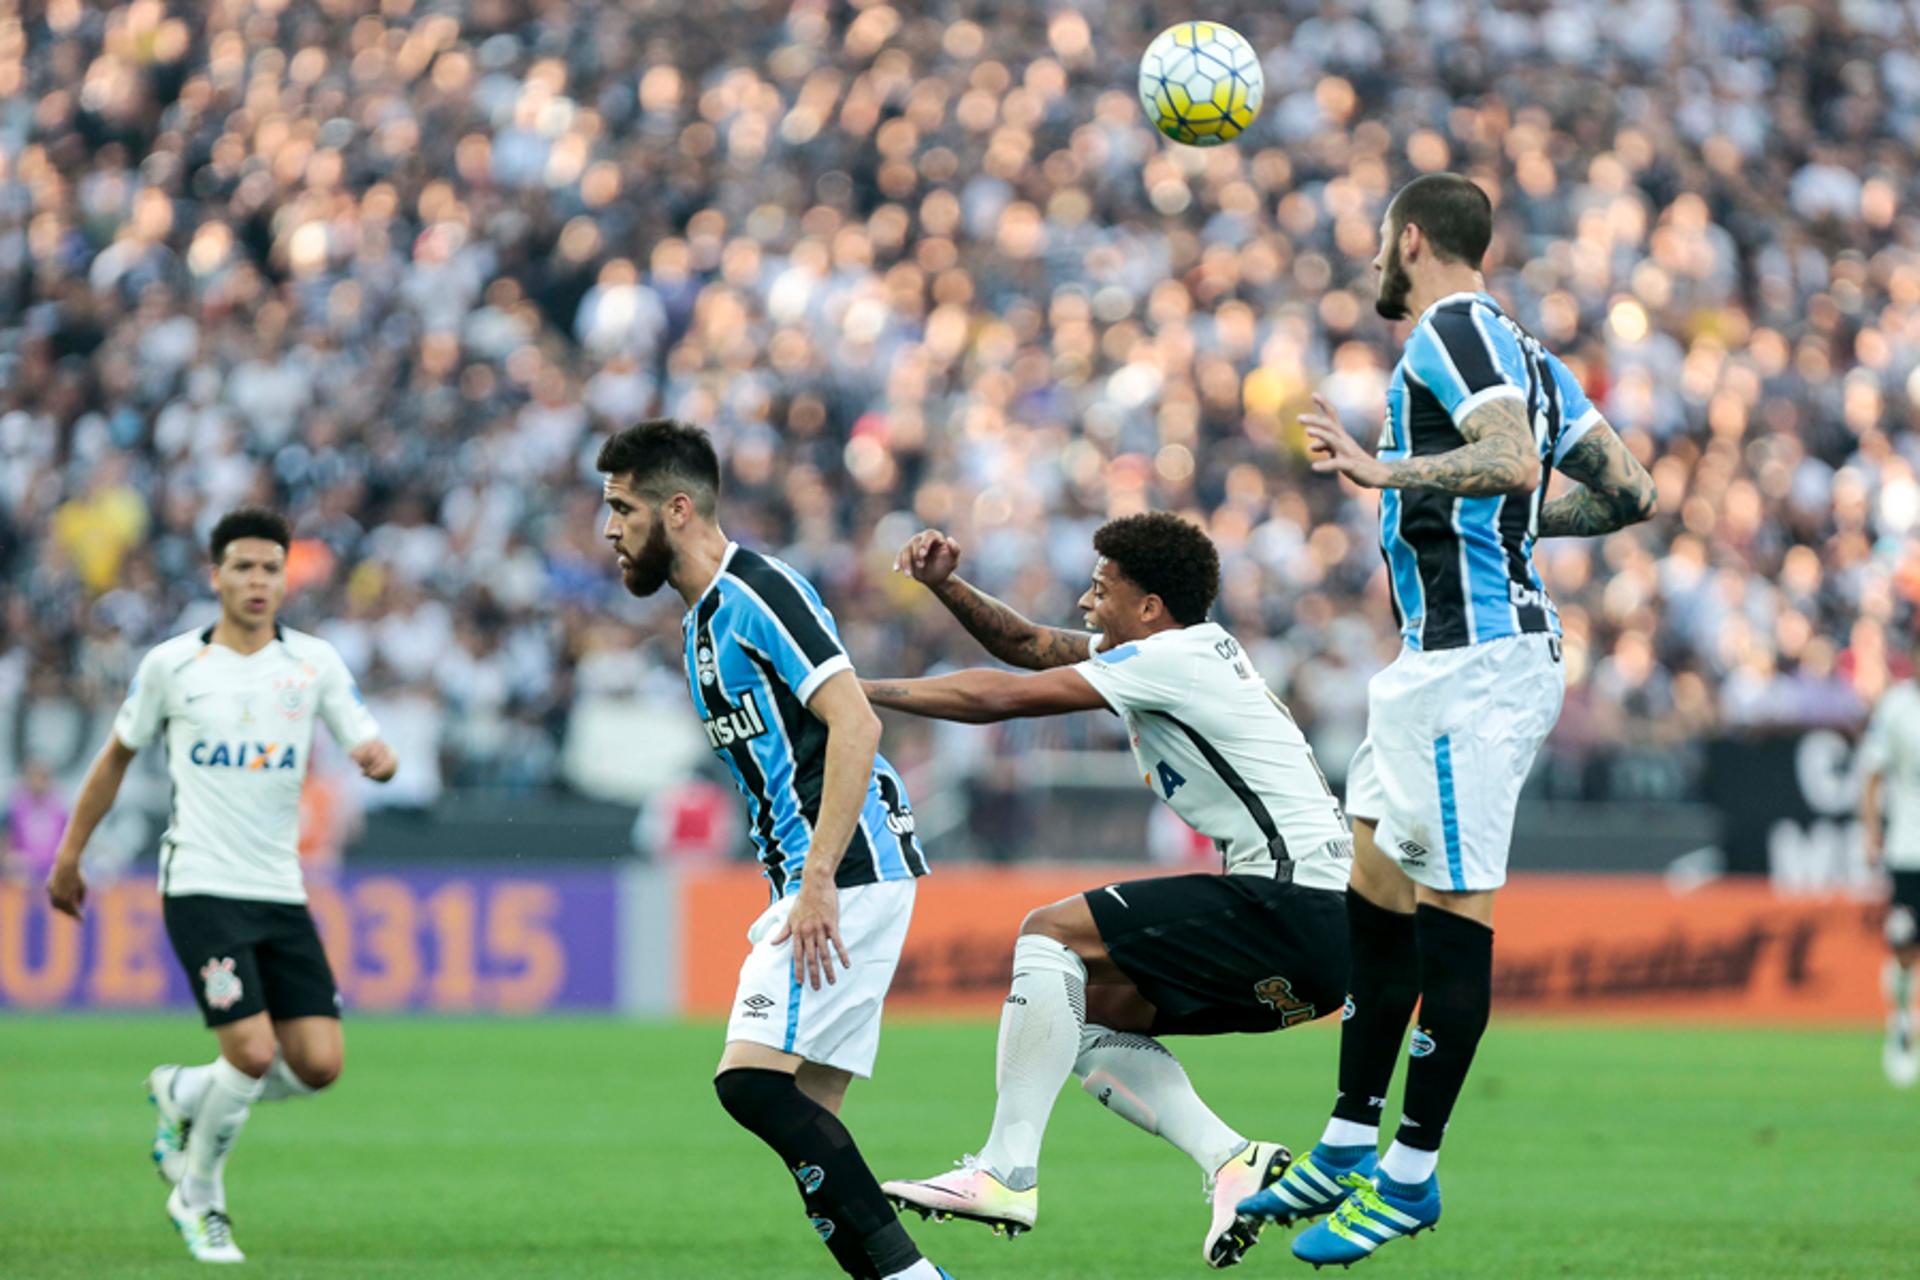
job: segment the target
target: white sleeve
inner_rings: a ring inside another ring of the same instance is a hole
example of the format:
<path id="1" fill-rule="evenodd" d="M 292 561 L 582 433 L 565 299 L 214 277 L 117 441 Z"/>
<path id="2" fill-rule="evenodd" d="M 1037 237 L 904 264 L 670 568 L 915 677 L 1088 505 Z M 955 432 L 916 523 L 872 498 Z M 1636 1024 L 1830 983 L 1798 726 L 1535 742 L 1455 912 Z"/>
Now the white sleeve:
<path id="1" fill-rule="evenodd" d="M 1183 656 L 1163 646 L 1143 646 L 1136 642 L 1108 649 L 1096 647 L 1091 658 L 1073 666 L 1116 712 L 1172 710 L 1186 702 L 1193 675 Z M 1095 645 L 1105 643 L 1102 636 Z"/>
<path id="2" fill-rule="evenodd" d="M 167 696 L 170 677 L 167 663 L 155 649 L 149 652 L 140 663 L 125 699 L 114 720 L 112 734 L 126 747 L 138 751 L 149 745 L 165 720 Z"/>
<path id="3" fill-rule="evenodd" d="M 379 726 L 366 706 L 353 676 L 337 653 L 329 645 L 323 661 L 319 692 L 319 713 L 336 742 L 344 749 L 349 751 L 379 736 Z"/>

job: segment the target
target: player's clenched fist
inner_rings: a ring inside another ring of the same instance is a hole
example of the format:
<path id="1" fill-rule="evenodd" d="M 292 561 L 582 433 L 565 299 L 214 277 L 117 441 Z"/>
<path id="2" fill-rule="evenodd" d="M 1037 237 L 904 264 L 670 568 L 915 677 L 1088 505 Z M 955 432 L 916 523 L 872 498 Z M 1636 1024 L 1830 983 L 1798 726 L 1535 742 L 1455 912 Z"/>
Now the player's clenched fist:
<path id="1" fill-rule="evenodd" d="M 896 559 L 895 570 L 907 574 L 925 585 L 934 586 L 946 580 L 956 569 L 961 556 L 961 545 L 941 531 L 928 529 L 918 534 L 904 546 Z"/>
<path id="2" fill-rule="evenodd" d="M 391 779 L 397 771 L 398 763 L 397 755 L 390 745 L 377 738 L 360 745 L 350 753 L 350 757 L 361 770 L 364 776 L 376 782 L 385 782 Z"/>

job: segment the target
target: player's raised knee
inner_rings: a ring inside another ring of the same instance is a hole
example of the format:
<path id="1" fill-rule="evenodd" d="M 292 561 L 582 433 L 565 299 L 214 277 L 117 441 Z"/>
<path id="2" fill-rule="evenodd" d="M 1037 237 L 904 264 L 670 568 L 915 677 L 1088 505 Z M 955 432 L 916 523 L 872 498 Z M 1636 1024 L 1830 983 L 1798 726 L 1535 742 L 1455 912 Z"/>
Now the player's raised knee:
<path id="1" fill-rule="evenodd" d="M 1023 920 L 1020 930 L 1022 936 L 1034 935 L 1048 937 L 1064 943 L 1072 943 L 1075 931 L 1074 923 L 1060 902 L 1031 910 Z"/>
<path id="2" fill-rule="evenodd" d="M 241 1072 L 255 1079 L 264 1077 L 272 1067 L 276 1050 L 272 1040 L 270 1036 L 263 1042 L 248 1040 L 223 1046 L 221 1053 L 228 1063 Z"/>
<path id="3" fill-rule="evenodd" d="M 288 1065 L 296 1077 L 308 1088 L 317 1091 L 328 1088 L 338 1080 L 343 1070 L 342 1055 L 334 1054 L 307 1058 L 297 1062 L 290 1061 Z"/>

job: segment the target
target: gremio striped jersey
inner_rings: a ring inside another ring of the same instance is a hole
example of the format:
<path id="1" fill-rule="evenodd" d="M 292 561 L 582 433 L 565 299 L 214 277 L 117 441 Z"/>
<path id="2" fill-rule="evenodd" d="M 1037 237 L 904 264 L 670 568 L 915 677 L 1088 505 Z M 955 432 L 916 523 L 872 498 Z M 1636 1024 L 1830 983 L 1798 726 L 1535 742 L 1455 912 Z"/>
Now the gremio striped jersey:
<path id="1" fill-rule="evenodd" d="M 1601 417 L 1568 369 L 1483 293 L 1459 293 L 1435 302 L 1418 321 L 1390 380 L 1387 423 L 1376 453 L 1386 461 L 1446 453 L 1466 444 L 1458 425 L 1483 404 L 1506 397 L 1523 402 L 1543 465 L 1540 483 L 1532 492 L 1469 498 L 1430 490 L 1383 489 L 1380 508 L 1380 542 L 1389 570 L 1393 603 L 1406 646 L 1418 651 L 1456 648 L 1523 633 L 1560 633 L 1559 619 L 1532 562 L 1532 551 L 1550 470 Z"/>
<path id="2" fill-rule="evenodd" d="M 726 763 L 749 806 L 749 827 L 774 899 L 798 892 L 820 809 L 826 761 L 828 728 L 806 705 L 828 678 L 852 668 L 831 617 L 811 584 L 784 563 L 730 543 L 714 580 L 683 618 L 684 658 L 691 694 L 714 753 Z M 928 866 L 915 834 L 913 813 L 903 784 L 891 765 L 877 753 L 862 813 L 834 878 L 841 888 L 924 876 Z"/>

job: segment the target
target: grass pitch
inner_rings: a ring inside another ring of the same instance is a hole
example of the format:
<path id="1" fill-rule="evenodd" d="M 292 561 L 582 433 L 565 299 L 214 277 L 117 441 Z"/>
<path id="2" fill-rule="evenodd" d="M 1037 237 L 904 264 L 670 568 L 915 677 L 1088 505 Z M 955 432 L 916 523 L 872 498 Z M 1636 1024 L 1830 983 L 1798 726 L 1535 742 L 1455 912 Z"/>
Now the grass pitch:
<path id="1" fill-rule="evenodd" d="M 720 1028 L 594 1021 L 464 1022 L 362 1019 L 349 1022 L 347 1075 L 320 1100 L 257 1106 L 227 1175 L 237 1236 L 260 1280 L 335 1278 L 833 1277 L 839 1274 L 811 1234 L 788 1174 L 720 1111 L 708 1085 Z M 1920 1093 L 1895 1093 L 1881 1079 L 1873 1033 L 1617 1028 L 1495 1022 L 1462 1102 L 1441 1168 L 1447 1209 L 1440 1232 L 1396 1245 L 1365 1267 L 1377 1277 L 1886 1277 L 1920 1274 Z M 213 1043 L 188 1014 L 154 1018 L 0 1017 L 0 1274 L 15 1280 L 200 1275 L 163 1216 L 164 1191 L 145 1154 L 152 1124 L 140 1081 L 154 1062 L 206 1060 Z M 1048 1134 L 1039 1229 L 1010 1243 L 967 1223 L 907 1223 L 928 1254 L 962 1279 L 1124 1280 L 1206 1275 L 1198 1250 L 1207 1219 L 1197 1172 L 1181 1154 L 1108 1114 L 1069 1085 Z M 991 1114 L 993 1027 L 892 1020 L 874 1082 L 854 1087 L 845 1116 L 880 1176 L 926 1176 L 979 1144 Z M 1337 1036 L 1322 1026 L 1273 1036 L 1174 1041 L 1203 1094 L 1242 1131 L 1307 1147 L 1330 1101 Z M 1288 1233 L 1271 1228 L 1238 1275 L 1309 1276 L 1288 1254 Z"/>

